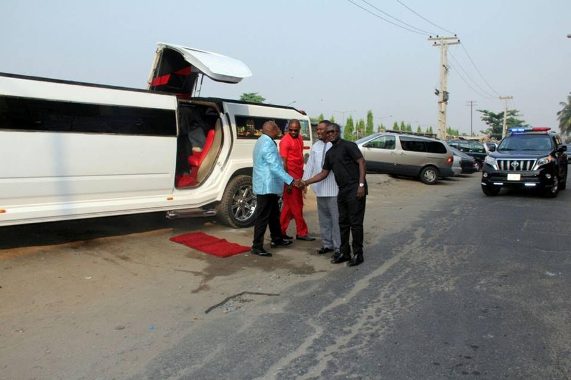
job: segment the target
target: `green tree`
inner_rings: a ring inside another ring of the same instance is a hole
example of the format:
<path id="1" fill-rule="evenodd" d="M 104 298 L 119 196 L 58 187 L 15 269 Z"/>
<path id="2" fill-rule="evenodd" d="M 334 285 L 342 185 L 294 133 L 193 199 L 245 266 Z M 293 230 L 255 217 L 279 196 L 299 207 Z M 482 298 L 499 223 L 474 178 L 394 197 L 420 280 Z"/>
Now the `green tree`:
<path id="1" fill-rule="evenodd" d="M 571 132 L 571 93 L 567 97 L 567 102 L 560 102 L 562 109 L 556 113 L 559 121 L 559 127 L 562 134 L 569 135 Z"/>
<path id="2" fill-rule="evenodd" d="M 324 116 L 323 113 L 320 113 L 318 116 L 318 122 L 320 122 L 320 121 L 324 120 Z"/>
<path id="3" fill-rule="evenodd" d="M 331 123 L 335 123 L 335 118 L 332 114 L 329 120 Z"/>
<path id="4" fill-rule="evenodd" d="M 252 93 L 243 93 L 240 97 L 240 101 L 248 102 L 253 103 L 263 103 L 266 99 L 262 96 L 257 93 L 258 92 L 254 92 Z"/>
<path id="5" fill-rule="evenodd" d="M 366 120 L 365 136 L 367 136 L 373 134 L 374 130 L 374 121 L 373 114 L 371 110 L 370 109 L 367 113 Z"/>
<path id="6" fill-rule="evenodd" d="M 397 131 L 399 131 L 400 130 L 397 122 L 395 121 L 393 124 L 392 130 Z"/>
<path id="7" fill-rule="evenodd" d="M 432 135 L 434 134 L 432 126 L 429 126 L 427 130 L 427 133 Z"/>
<path id="8" fill-rule="evenodd" d="M 405 121 L 401 121 L 399 128 L 401 131 L 405 132 L 407 131 L 406 126 L 404 122 Z"/>
<path id="9" fill-rule="evenodd" d="M 416 133 L 420 133 L 419 134 L 423 133 L 421 128 L 420 125 L 418 126 L 417 127 Z"/>
<path id="10" fill-rule="evenodd" d="M 489 135 L 493 138 L 500 139 L 502 138 L 503 128 L 503 124 L 504 112 L 495 113 L 491 111 L 487 110 L 478 110 L 481 114 L 481 120 L 489 127 L 485 130 L 481 131 L 481 132 Z M 507 111 L 507 116 L 506 123 L 508 128 L 520 125 L 525 125 L 525 121 L 518 119 L 519 114 L 518 110 L 513 109 Z"/>
<path id="11" fill-rule="evenodd" d="M 406 131 L 408 132 L 412 132 L 412 127 L 410 123 L 407 123 L 406 127 Z"/>
<path id="12" fill-rule="evenodd" d="M 354 128 L 354 122 L 352 116 L 349 116 L 346 121 L 343 132 L 343 138 L 347 140 L 353 140 Z"/>
<path id="13" fill-rule="evenodd" d="M 377 128 L 377 132 L 384 132 L 386 131 L 386 127 L 381 123 L 382 124 L 379 124 Z"/>
<path id="14" fill-rule="evenodd" d="M 356 139 L 363 137 L 365 133 L 366 128 L 366 124 L 364 120 L 362 119 L 360 119 L 357 124 L 357 130 Z"/>

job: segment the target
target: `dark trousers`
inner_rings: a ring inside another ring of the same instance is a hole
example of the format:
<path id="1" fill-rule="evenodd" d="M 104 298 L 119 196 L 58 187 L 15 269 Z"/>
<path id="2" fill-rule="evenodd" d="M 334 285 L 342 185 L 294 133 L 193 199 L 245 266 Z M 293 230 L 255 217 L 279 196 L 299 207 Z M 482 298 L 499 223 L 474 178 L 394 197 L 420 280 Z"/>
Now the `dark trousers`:
<path id="1" fill-rule="evenodd" d="M 350 188 L 340 189 L 337 197 L 339 214 L 339 222 L 341 242 L 340 250 L 341 254 L 350 255 L 351 251 L 349 244 L 350 233 L 352 237 L 352 250 L 354 255 L 363 255 L 363 241 L 364 237 L 363 228 L 363 224 L 365 212 L 366 196 L 357 199 L 356 195 L 358 186 L 350 186 Z"/>
<path id="2" fill-rule="evenodd" d="M 254 236 L 252 248 L 261 249 L 263 248 L 264 235 L 267 227 L 269 224 L 270 233 L 272 241 L 280 240 L 281 236 L 279 200 L 279 196 L 276 194 L 264 194 L 255 196 L 257 200 L 254 230 Z"/>

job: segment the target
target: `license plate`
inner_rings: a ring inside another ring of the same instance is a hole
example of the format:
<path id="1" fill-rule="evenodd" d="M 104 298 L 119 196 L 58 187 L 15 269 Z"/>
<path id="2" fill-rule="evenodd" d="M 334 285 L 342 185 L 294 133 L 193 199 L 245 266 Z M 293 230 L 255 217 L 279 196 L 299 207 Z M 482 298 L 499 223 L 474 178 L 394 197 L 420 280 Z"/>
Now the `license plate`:
<path id="1" fill-rule="evenodd" d="M 507 176 L 507 180 L 510 181 L 519 181 L 521 179 L 521 175 L 519 174 L 508 174 Z"/>

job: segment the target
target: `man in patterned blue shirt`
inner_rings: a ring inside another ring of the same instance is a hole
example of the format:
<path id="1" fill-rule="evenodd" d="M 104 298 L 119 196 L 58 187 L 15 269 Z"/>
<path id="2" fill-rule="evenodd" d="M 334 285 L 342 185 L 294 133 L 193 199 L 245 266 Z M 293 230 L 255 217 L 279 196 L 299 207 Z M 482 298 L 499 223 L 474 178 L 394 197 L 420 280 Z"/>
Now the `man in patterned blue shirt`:
<path id="1" fill-rule="evenodd" d="M 278 152 L 277 146 L 274 140 L 280 133 L 280 129 L 274 121 L 266 121 L 262 127 L 262 135 L 257 139 L 253 154 L 253 190 L 257 200 L 253 243 L 251 253 L 260 256 L 270 257 L 272 254 L 264 249 L 263 242 L 266 229 L 269 225 L 272 247 L 291 245 L 291 241 L 283 239 L 279 219 L 280 215 L 279 198 L 283 192 L 284 183 L 289 185 L 300 184 L 300 179 L 295 179 L 284 170 L 283 162 Z"/>

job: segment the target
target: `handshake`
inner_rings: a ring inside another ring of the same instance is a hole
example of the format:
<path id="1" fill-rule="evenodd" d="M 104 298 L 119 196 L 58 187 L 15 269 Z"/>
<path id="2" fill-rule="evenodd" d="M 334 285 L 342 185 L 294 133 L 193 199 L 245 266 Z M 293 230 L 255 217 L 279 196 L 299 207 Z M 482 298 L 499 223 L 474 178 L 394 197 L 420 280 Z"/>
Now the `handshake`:
<path id="1" fill-rule="evenodd" d="M 307 185 L 301 178 L 299 179 L 294 179 L 294 180 L 289 186 L 289 187 L 294 186 L 297 188 L 302 189 L 304 189 Z"/>

